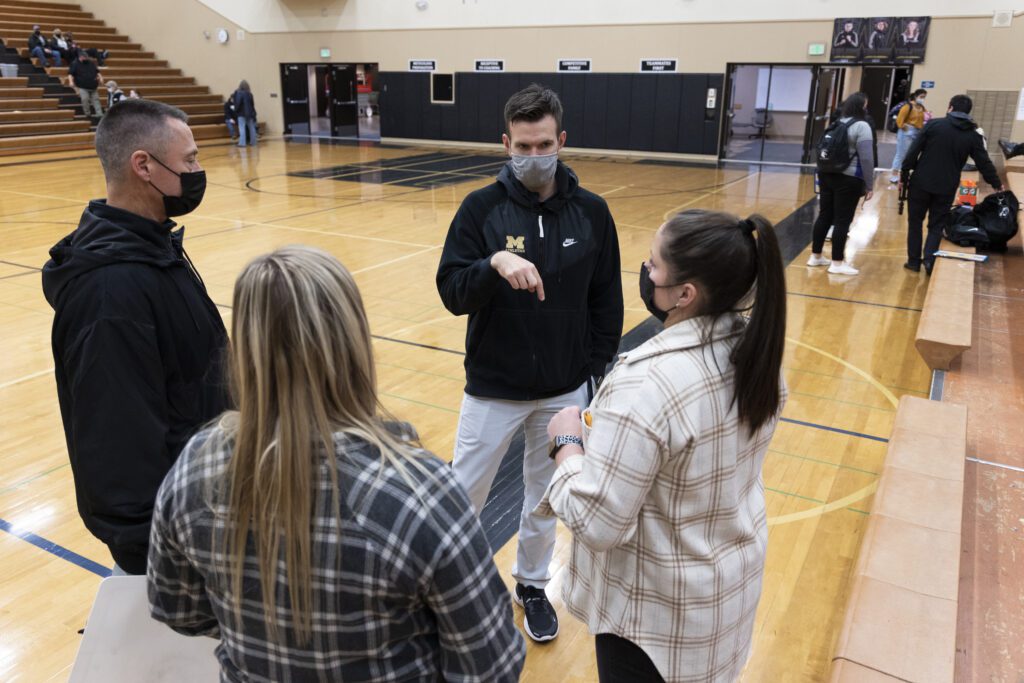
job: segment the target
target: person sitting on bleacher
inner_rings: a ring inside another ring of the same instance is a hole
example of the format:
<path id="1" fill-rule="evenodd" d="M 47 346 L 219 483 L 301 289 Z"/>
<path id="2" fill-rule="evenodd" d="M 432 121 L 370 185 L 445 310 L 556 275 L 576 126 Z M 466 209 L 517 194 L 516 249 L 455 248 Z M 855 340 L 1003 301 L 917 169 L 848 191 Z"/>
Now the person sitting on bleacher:
<path id="1" fill-rule="evenodd" d="M 28 40 L 28 47 L 30 52 L 30 56 L 39 60 L 39 66 L 44 69 L 48 67 L 47 59 L 53 59 L 53 66 L 62 66 L 61 56 L 50 47 L 45 37 L 42 36 L 39 25 L 33 25 L 33 31 Z"/>
<path id="2" fill-rule="evenodd" d="M 69 50 L 72 56 L 77 55 L 79 51 L 83 50 L 88 54 L 90 58 L 94 59 L 100 67 L 104 66 L 105 61 L 109 55 L 109 50 L 105 49 L 100 49 L 92 47 L 88 48 L 83 48 L 74 41 L 73 33 L 69 31 L 65 35 Z"/>
<path id="3" fill-rule="evenodd" d="M 55 28 L 53 32 L 53 36 L 49 43 L 50 51 L 57 53 L 61 58 L 70 64 L 74 58 L 74 53 L 72 53 L 66 40 L 63 36 L 60 28 Z"/>
<path id="4" fill-rule="evenodd" d="M 107 92 L 107 109 L 109 109 L 116 104 L 128 96 L 121 90 L 116 82 L 112 80 L 109 80 L 104 84 Z"/>
<path id="5" fill-rule="evenodd" d="M 1006 160 L 1018 156 L 1024 156 L 1024 143 L 1014 143 L 1004 138 L 997 140 Z"/>

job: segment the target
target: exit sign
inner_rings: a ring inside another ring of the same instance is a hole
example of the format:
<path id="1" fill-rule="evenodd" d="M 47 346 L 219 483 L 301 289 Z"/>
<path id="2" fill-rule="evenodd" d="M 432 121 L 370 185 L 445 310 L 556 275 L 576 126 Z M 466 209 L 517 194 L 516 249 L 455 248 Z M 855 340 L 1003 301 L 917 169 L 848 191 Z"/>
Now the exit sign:
<path id="1" fill-rule="evenodd" d="M 812 43 L 808 45 L 808 55 L 813 56 L 821 56 L 825 54 L 825 43 Z"/>
<path id="2" fill-rule="evenodd" d="M 320 57 L 323 59 L 329 59 L 331 56 L 331 52 L 330 48 L 321 48 L 320 51 Z"/>

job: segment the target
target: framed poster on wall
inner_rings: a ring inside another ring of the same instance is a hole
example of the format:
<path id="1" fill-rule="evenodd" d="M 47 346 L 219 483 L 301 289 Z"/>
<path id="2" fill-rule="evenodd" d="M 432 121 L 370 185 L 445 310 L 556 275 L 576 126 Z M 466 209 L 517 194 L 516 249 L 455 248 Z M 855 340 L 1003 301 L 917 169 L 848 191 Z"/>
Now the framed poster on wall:
<path id="1" fill-rule="evenodd" d="M 892 61 L 896 32 L 895 28 L 897 21 L 894 17 L 874 17 L 867 20 L 866 33 L 867 37 L 863 45 L 862 58 L 865 63 L 888 63 Z"/>
<path id="2" fill-rule="evenodd" d="M 920 63 L 924 61 L 926 46 L 930 25 L 930 17 L 902 17 L 897 20 L 894 53 L 895 61 L 899 63 Z"/>
<path id="3" fill-rule="evenodd" d="M 864 28 L 866 20 L 862 18 L 836 18 L 834 24 L 830 61 L 837 63 L 856 63 L 860 61 L 865 34 Z"/>

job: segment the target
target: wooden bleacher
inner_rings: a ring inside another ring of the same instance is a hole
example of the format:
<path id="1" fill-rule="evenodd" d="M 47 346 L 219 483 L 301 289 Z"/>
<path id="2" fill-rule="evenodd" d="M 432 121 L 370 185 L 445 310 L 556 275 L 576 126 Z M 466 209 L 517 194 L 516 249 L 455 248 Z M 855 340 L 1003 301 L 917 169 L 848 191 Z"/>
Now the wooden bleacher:
<path id="1" fill-rule="evenodd" d="M 906 396 L 900 400 L 886 458 L 855 570 L 847 610 L 833 658 L 831 683 L 906 681 L 917 683 L 953 683 L 956 646 L 962 511 L 967 433 L 967 410 L 965 406 Z"/>
<path id="2" fill-rule="evenodd" d="M 127 95 L 133 88 L 144 97 L 177 106 L 187 113 L 194 138 L 205 140 L 229 137 L 223 119 L 223 98 L 148 51 L 76 4 L 37 2 L 29 0 L 0 0 L 0 62 L 17 65 L 18 77 L 0 78 L 0 156 L 7 155 L 92 148 L 94 138 L 94 124 L 84 115 L 77 92 L 68 82 L 66 65 L 41 69 L 29 55 L 27 41 L 34 24 L 40 25 L 43 34 L 49 38 L 54 28 L 59 28 L 66 34 L 70 32 L 81 47 L 106 49 L 110 52 L 101 71 L 101 81 L 114 80 Z M 107 91 L 101 84 L 98 95 L 105 110 Z"/>

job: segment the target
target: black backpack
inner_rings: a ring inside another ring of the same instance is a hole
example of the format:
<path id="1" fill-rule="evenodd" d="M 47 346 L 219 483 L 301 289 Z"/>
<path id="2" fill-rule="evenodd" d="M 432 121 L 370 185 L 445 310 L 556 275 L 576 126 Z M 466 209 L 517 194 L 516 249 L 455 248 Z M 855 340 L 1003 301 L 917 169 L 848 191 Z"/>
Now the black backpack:
<path id="1" fill-rule="evenodd" d="M 1018 233 L 1018 221 L 1017 216 L 1020 206 L 1016 197 L 1011 190 L 990 194 L 974 208 L 973 213 L 979 226 L 986 234 L 991 248 L 998 250 L 1005 249 L 1006 243 Z"/>
<path id="2" fill-rule="evenodd" d="M 819 172 L 826 173 L 840 173 L 848 167 L 852 161 L 849 149 L 848 128 L 856 121 L 852 120 L 844 124 L 837 119 L 825 131 L 817 145 L 816 165 Z"/>
<path id="3" fill-rule="evenodd" d="M 979 226 L 978 219 L 971 206 L 959 205 L 952 209 L 950 218 L 944 229 L 944 235 L 946 239 L 959 245 L 966 247 L 987 248 L 989 244 L 989 238 L 985 231 Z"/>
<path id="4" fill-rule="evenodd" d="M 907 105 L 908 101 L 902 101 L 892 108 L 891 108 L 888 115 L 886 127 L 889 132 L 898 133 L 899 129 L 897 125 L 897 117 L 903 106 Z"/>

